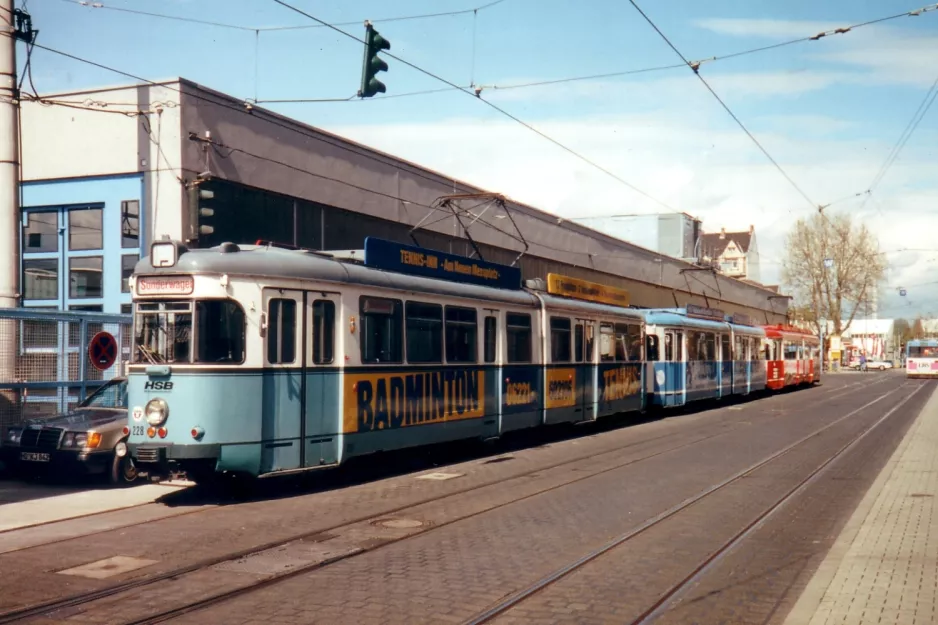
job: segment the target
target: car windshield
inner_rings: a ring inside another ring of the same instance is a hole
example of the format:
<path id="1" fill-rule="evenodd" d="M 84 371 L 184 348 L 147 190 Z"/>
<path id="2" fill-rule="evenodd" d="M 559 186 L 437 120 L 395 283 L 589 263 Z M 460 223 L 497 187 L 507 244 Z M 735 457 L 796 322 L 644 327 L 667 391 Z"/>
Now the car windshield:
<path id="1" fill-rule="evenodd" d="M 127 397 L 127 384 L 126 380 L 110 381 L 100 388 L 79 405 L 83 408 L 126 408 L 128 404 Z"/>

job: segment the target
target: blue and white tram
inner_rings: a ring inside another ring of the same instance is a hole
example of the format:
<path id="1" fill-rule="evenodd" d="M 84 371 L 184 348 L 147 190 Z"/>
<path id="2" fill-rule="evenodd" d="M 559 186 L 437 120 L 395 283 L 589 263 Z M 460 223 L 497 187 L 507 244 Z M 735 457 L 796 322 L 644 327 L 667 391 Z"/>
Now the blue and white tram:
<path id="1" fill-rule="evenodd" d="M 722 311 L 689 305 L 686 309 L 667 309 L 646 311 L 645 318 L 648 338 L 647 389 L 650 405 L 668 407 L 680 406 L 693 401 L 725 397 L 731 395 L 744 395 L 765 389 L 765 368 L 760 349 L 765 332 L 740 315 L 729 319 Z"/>
<path id="2" fill-rule="evenodd" d="M 593 283 L 551 281 L 546 292 L 522 289 L 518 269 L 370 239 L 366 242 L 365 266 L 309 251 L 226 244 L 207 250 L 189 250 L 175 242 L 156 242 L 132 277 L 135 311 L 133 357 L 129 370 L 129 448 L 140 470 L 157 475 L 172 469 L 184 470 L 198 481 L 220 470 L 254 476 L 340 464 L 353 456 L 465 438 L 494 438 L 506 432 L 553 423 L 582 421 L 642 408 L 643 318 L 638 310 L 558 296 L 549 286 Z"/>
<path id="3" fill-rule="evenodd" d="M 908 378 L 925 378 L 938 377 L 938 340 L 932 339 L 914 339 L 907 342 L 906 349 L 906 370 Z"/>

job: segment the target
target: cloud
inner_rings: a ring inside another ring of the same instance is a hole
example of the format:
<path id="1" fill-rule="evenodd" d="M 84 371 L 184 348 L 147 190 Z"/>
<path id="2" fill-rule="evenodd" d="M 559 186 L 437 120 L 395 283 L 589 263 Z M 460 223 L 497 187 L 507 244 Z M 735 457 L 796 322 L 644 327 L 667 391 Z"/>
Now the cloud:
<path id="1" fill-rule="evenodd" d="M 902 26 L 901 21 L 886 25 L 880 24 L 859 28 L 844 34 L 831 35 L 819 40 L 793 44 L 791 50 L 806 59 L 852 70 L 865 83 L 927 86 L 934 78 L 933 52 L 938 46 L 938 36 L 927 34 Z M 695 23 L 698 27 L 720 34 L 768 39 L 777 42 L 806 37 L 849 25 L 845 23 L 785 20 L 725 18 L 699 20 Z M 914 19 L 936 19 L 933 15 Z"/>
<path id="2" fill-rule="evenodd" d="M 796 219 L 811 215 L 813 210 L 737 128 L 714 129 L 663 110 L 661 116 L 599 116 L 580 119 L 557 118 L 536 124 L 539 129 L 674 208 L 703 218 L 706 230 L 756 228 L 765 282 L 778 281 L 785 234 Z M 670 212 L 518 125 L 509 122 L 456 118 L 429 123 L 347 126 L 331 130 L 433 168 L 566 218 L 627 213 Z M 806 139 L 768 132 L 760 138 L 792 178 L 819 204 L 857 193 L 870 180 L 888 146 L 864 151 L 869 144 L 856 140 L 819 135 Z M 915 149 L 910 145 L 906 163 L 890 172 L 891 185 L 860 211 L 862 198 L 839 202 L 827 210 L 848 210 L 879 234 L 882 250 L 905 247 L 938 248 L 932 233 L 938 232 L 938 216 L 929 212 L 938 202 L 938 184 L 912 193 L 904 183 L 909 180 L 932 180 L 930 163 L 915 158 Z M 898 263 L 889 279 L 913 283 L 938 265 Z M 780 129 L 800 120 L 776 117 Z M 823 124 L 825 120 L 818 116 L 813 123 Z"/>

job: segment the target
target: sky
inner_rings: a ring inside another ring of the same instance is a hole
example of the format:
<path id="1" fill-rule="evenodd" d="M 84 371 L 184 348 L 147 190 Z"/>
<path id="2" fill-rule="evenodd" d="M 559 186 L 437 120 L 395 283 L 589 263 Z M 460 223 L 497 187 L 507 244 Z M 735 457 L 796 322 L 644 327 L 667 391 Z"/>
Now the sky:
<path id="1" fill-rule="evenodd" d="M 876 233 L 891 268 L 880 292 L 880 317 L 938 316 L 938 180 L 935 167 L 938 142 L 938 105 L 930 108 L 882 180 L 865 193 L 938 76 L 938 10 L 887 21 L 818 39 L 725 59 L 719 57 L 922 8 L 921 0 L 787 0 L 636 1 L 687 60 L 718 59 L 700 65 L 700 74 L 779 166 L 775 166 L 688 67 L 524 88 L 503 88 L 524 83 L 669 66 L 682 61 L 627 0 L 500 0 L 463 0 L 335 1 L 287 0 L 297 8 L 362 38 L 365 18 L 392 44 L 391 53 L 453 84 L 482 86 L 482 97 L 588 160 L 577 157 L 468 94 L 454 90 L 422 95 L 357 100 L 363 45 L 270 0 L 103 0 L 97 8 L 71 0 L 28 0 L 39 44 L 152 80 L 183 77 L 401 157 L 564 217 L 684 211 L 701 219 L 706 231 L 756 228 L 764 283 L 778 283 L 786 233 L 796 219 L 810 216 L 822 204 L 827 212 L 848 212 Z M 32 55 L 33 81 L 40 94 L 131 83 L 129 78 L 37 48 Z M 447 84 L 387 57 L 390 70 L 380 75 L 389 96 L 445 88 Z M 235 29 L 127 13 L 122 8 L 235 25 Z M 264 103 L 275 99 L 348 99 L 340 102 Z M 385 18 L 463 11 L 457 14 L 400 21 Z"/>

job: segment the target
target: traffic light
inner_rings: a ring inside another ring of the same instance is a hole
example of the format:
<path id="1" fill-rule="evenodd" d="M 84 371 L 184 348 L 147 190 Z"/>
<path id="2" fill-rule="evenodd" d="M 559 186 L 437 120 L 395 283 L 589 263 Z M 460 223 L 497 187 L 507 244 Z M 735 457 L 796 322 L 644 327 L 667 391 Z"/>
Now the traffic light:
<path id="1" fill-rule="evenodd" d="M 391 46 L 390 42 L 384 38 L 375 30 L 370 22 L 366 22 L 365 46 L 361 87 L 358 95 L 362 98 L 371 97 L 377 94 L 386 92 L 386 86 L 375 77 L 379 71 L 388 71 L 388 64 L 377 55 L 382 50 L 389 50 Z"/>
<path id="2" fill-rule="evenodd" d="M 215 195 L 213 191 L 201 187 L 198 182 L 189 186 L 190 228 L 190 241 L 195 241 L 202 235 L 210 235 L 214 233 L 214 227 L 209 223 L 205 222 L 214 216 L 215 210 L 210 206 L 206 205 L 206 202 L 211 201 Z"/>

